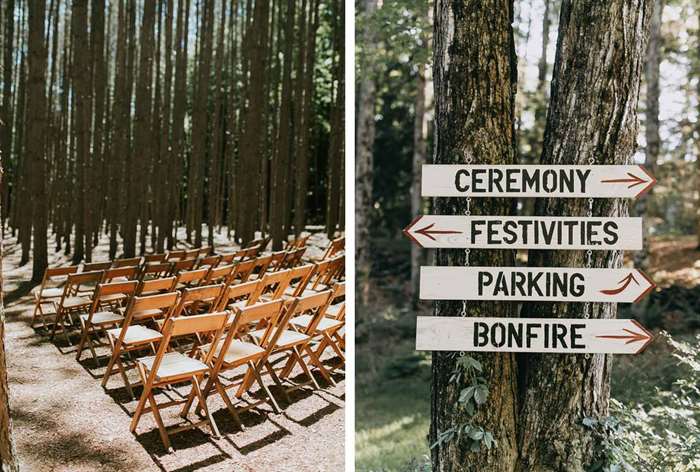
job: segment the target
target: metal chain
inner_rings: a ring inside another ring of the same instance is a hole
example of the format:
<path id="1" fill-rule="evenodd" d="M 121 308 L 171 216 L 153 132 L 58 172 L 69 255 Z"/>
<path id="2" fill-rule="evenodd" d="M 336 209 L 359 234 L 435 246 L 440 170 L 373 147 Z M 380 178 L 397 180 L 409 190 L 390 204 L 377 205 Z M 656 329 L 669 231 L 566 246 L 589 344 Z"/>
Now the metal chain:
<path id="1" fill-rule="evenodd" d="M 468 218 L 471 214 L 471 197 L 466 197 L 466 208 L 464 214 Z M 470 264 L 470 249 L 465 247 L 464 253 L 465 255 L 464 266 L 468 267 Z M 467 317 L 467 301 L 463 299 L 462 303 L 462 307 L 460 315 L 462 317 Z M 471 155 L 469 155 L 466 160 L 466 165 L 471 165 L 473 160 Z M 461 351 L 459 355 L 461 357 L 465 356 L 465 352 Z"/>
<path id="2" fill-rule="evenodd" d="M 583 309 L 583 315 L 584 319 L 589 319 L 591 310 L 590 303 L 585 301 Z M 589 269 L 592 267 L 592 250 L 588 249 L 586 252 L 586 268 Z M 588 202 L 587 217 L 590 218 L 593 216 L 593 205 L 594 201 L 593 198 L 588 198 Z M 588 165 L 595 165 L 595 160 L 592 155 L 588 160 Z M 584 357 L 589 360 L 591 356 L 590 353 L 586 353 Z"/>

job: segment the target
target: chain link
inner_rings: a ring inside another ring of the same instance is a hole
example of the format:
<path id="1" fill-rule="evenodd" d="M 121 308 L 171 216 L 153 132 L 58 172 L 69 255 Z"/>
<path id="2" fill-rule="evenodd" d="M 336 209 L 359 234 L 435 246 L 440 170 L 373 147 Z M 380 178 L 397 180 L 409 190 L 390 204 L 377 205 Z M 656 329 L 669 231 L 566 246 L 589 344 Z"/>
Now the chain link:
<path id="1" fill-rule="evenodd" d="M 466 197 L 466 208 L 463 214 L 467 217 L 471 216 L 471 197 Z M 470 265 L 470 248 L 465 248 L 464 253 L 465 255 L 464 266 L 467 267 Z M 467 301 L 463 299 L 462 304 L 462 308 L 460 314 L 461 317 L 467 317 Z M 466 165 L 471 165 L 473 161 L 472 155 L 469 155 L 466 160 Z M 460 357 L 464 357 L 466 353 L 464 351 L 460 351 Z"/>
<path id="2" fill-rule="evenodd" d="M 583 309 L 583 315 L 584 319 L 589 319 L 591 310 L 590 302 L 585 302 Z M 591 218 L 593 215 L 593 205 L 594 201 L 593 198 L 588 198 L 587 218 Z M 592 266 L 592 250 L 588 249 L 586 252 L 586 268 L 590 269 Z M 592 155 L 588 160 L 588 165 L 595 165 L 595 160 Z M 591 354 L 586 352 L 585 359 L 591 359 Z"/>

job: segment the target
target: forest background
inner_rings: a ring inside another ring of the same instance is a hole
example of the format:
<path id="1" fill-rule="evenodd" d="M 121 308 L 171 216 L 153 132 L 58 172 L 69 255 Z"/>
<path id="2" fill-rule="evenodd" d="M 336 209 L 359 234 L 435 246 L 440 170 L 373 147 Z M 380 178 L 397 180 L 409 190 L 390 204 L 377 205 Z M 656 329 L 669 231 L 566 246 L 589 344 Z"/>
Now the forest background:
<path id="1" fill-rule="evenodd" d="M 431 252 L 414 247 L 400 232 L 418 213 L 430 213 L 430 200 L 420 198 L 420 164 L 430 162 L 433 126 L 431 67 L 432 2 L 417 0 L 365 0 L 357 5 L 356 155 L 357 267 L 358 278 L 357 321 L 357 470 L 424 470 L 429 468 L 428 428 L 430 420 L 430 353 L 415 352 L 415 317 L 432 313 L 432 303 L 417 301 L 417 268 L 433 259 Z M 654 4 L 660 20 L 652 23 L 639 100 L 640 128 L 634 162 L 646 165 L 659 181 L 650 196 L 630 205 L 632 214 L 644 216 L 650 236 L 645 251 L 626 255 L 650 274 L 660 288 L 638 306 L 621 306 L 620 317 L 635 317 L 656 332 L 664 332 L 643 356 L 614 358 L 612 380 L 613 414 L 606 425 L 590 425 L 611 430 L 611 452 L 619 462 L 641 470 L 687 470 L 700 444 L 698 394 L 700 344 L 697 337 L 700 322 L 700 3 L 693 0 L 671 0 Z M 556 0 L 515 1 L 514 24 L 518 71 L 518 92 L 516 96 L 516 131 L 518 163 L 539 163 L 555 49 L 560 2 Z M 526 199 L 519 205 L 520 211 L 528 211 Z M 676 451 L 676 458 L 664 451 Z"/>

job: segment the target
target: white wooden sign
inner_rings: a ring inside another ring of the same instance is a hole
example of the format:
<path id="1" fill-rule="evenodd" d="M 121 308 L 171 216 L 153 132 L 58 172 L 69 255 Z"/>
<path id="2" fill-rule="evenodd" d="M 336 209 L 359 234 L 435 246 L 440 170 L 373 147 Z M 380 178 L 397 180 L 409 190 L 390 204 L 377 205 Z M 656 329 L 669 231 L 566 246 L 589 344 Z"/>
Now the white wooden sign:
<path id="1" fill-rule="evenodd" d="M 423 351 L 466 351 L 509 352 L 576 353 L 638 354 L 653 340 L 653 335 L 635 320 L 625 319 L 570 319 L 494 318 L 431 317 L 417 317 L 416 349 Z"/>
<path id="2" fill-rule="evenodd" d="M 636 303 L 651 291 L 656 285 L 642 271 L 635 269 L 563 268 L 499 267 L 482 267 L 428 266 L 421 267 L 420 282 L 420 298 L 427 300 L 494 300 L 529 301 L 605 302 Z"/>
<path id="3" fill-rule="evenodd" d="M 422 197 L 537 197 L 584 198 L 637 198 L 652 188 L 657 180 L 641 165 L 595 165 L 591 166 L 555 165 L 422 165 Z"/>
<path id="4" fill-rule="evenodd" d="M 414 219 L 408 227 L 402 231 L 421 247 L 431 248 L 559 249 L 579 250 L 583 249 L 604 250 L 622 249 L 627 250 L 641 250 L 643 241 L 642 218 L 559 217 L 462 216 L 456 215 L 422 215 Z"/>

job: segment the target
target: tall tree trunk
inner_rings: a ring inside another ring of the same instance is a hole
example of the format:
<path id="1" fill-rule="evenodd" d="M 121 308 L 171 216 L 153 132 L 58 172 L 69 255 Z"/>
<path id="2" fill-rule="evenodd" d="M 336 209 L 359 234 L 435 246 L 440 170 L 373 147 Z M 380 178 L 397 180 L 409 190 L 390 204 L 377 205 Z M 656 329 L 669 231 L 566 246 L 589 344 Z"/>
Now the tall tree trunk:
<path id="1" fill-rule="evenodd" d="M 659 130 L 659 100 L 660 92 L 659 81 L 662 39 L 661 34 L 661 28 L 664 0 L 654 0 L 653 14 L 651 21 L 648 46 L 646 53 L 645 76 L 646 92 L 645 131 L 646 144 L 645 157 L 645 166 L 648 171 L 653 174 L 659 157 L 661 141 Z M 649 261 L 649 239 L 651 227 L 648 218 L 644 218 L 644 240 L 643 249 L 635 253 L 635 266 L 642 269 L 647 269 Z M 639 216 L 646 216 L 648 203 L 651 196 L 651 190 L 642 196 L 637 202 L 636 210 Z"/>
<path id="2" fill-rule="evenodd" d="M 411 197 L 411 215 L 422 214 L 421 181 L 422 165 L 426 162 L 427 154 L 428 123 L 426 105 L 426 89 L 428 85 L 426 74 L 427 70 L 426 64 L 419 64 L 416 80 L 416 91 L 414 125 L 414 132 L 413 136 L 414 142 L 412 166 Z M 419 278 L 420 268 L 423 258 L 423 250 L 417 245 L 411 244 L 411 291 L 414 304 L 418 301 L 419 293 Z"/>
<path id="3" fill-rule="evenodd" d="M 89 239 L 89 205 L 87 200 L 92 198 L 88 193 L 86 184 L 90 175 L 90 143 L 91 89 L 90 74 L 85 72 L 91 70 L 88 56 L 79 52 L 74 47 L 72 66 L 73 77 L 72 81 L 75 107 L 76 165 L 77 183 L 76 187 L 77 199 L 76 227 L 73 262 L 78 263 L 90 254 L 85 251 L 86 239 Z M 87 0 L 74 0 L 72 12 L 72 28 L 73 45 L 83 45 L 88 44 Z"/>
<path id="4" fill-rule="evenodd" d="M 369 295 L 369 280 L 371 268 L 369 231 L 373 190 L 373 153 L 375 136 L 376 72 L 374 65 L 369 62 L 374 56 L 375 33 L 371 29 L 369 22 L 365 20 L 365 28 L 362 38 L 362 43 L 368 52 L 363 56 L 368 58 L 357 85 L 356 143 L 355 196 L 356 270 L 357 298 L 363 304 L 367 304 Z M 377 0 L 364 0 L 364 9 L 363 13 L 368 20 L 374 13 L 377 7 Z"/>
<path id="5" fill-rule="evenodd" d="M 327 235 L 330 240 L 334 237 L 339 221 L 343 216 L 340 212 L 340 204 L 342 189 L 341 181 L 342 163 L 344 156 L 344 103 L 345 99 L 344 84 L 345 63 L 344 58 L 344 30 L 343 26 L 344 10 L 344 3 L 338 0 L 333 2 L 334 13 L 334 40 L 336 60 L 336 66 L 334 70 L 334 81 L 336 82 L 334 102 L 331 111 L 331 126 L 328 159 L 328 175 L 326 211 Z"/>
<path id="6" fill-rule="evenodd" d="M 515 163 L 514 102 L 517 77 L 513 30 L 513 0 L 471 1 L 437 0 L 434 12 L 434 44 L 435 128 L 436 137 L 435 164 L 507 165 Z M 481 375 L 489 386 L 488 398 L 485 404 L 477 406 L 474 416 L 457 402 L 461 391 L 472 383 L 466 374 L 451 380 L 459 358 L 454 353 L 434 352 L 432 359 L 431 445 L 452 428 L 463 428 L 465 424 L 473 424 L 493 433 L 497 445 L 489 449 L 484 446 L 473 452 L 471 439 L 464 432 L 450 441 L 443 442 L 432 449 L 433 471 L 467 471 L 512 472 L 518 455 L 516 445 L 516 362 L 512 353 L 474 353 L 470 354 L 484 366 Z M 435 316 L 458 316 L 462 310 L 468 316 L 512 317 L 517 315 L 517 305 L 511 302 L 472 302 L 438 301 L 435 305 Z M 469 263 L 475 266 L 513 266 L 515 261 L 513 250 L 472 250 Z M 472 215 L 514 215 L 513 200 L 490 198 L 471 205 Z M 463 215 L 468 206 L 467 199 L 438 199 L 436 203 L 437 214 Z M 464 250 L 438 250 L 436 263 L 443 266 L 462 266 L 466 264 Z"/>
<path id="7" fill-rule="evenodd" d="M 267 57 L 266 51 L 267 43 L 267 31 L 269 20 L 269 2 L 256 2 L 253 13 L 253 21 L 246 34 L 249 38 L 246 49 L 250 66 L 250 74 L 247 90 L 247 107 L 245 111 L 245 127 L 242 133 L 240 148 L 241 164 L 239 168 L 245 176 L 241 175 L 242 183 L 241 203 L 248 209 L 245 217 L 241 218 L 240 231 L 239 237 L 245 242 L 252 240 L 256 229 L 258 203 L 259 199 L 259 183 L 260 157 L 264 155 L 263 111 L 266 105 L 265 85 L 266 79 Z"/>
<path id="8" fill-rule="evenodd" d="M 637 134 L 637 107 L 639 86 L 653 5 L 651 1 L 623 1 L 563 0 L 559 25 L 559 34 L 542 160 L 542 164 L 585 165 L 591 159 L 597 164 L 625 164 L 631 161 Z M 586 470 L 601 457 L 602 450 L 591 430 L 582 424 L 583 417 L 607 417 L 610 388 L 609 383 L 612 356 L 596 354 L 589 358 L 575 355 L 534 354 L 520 358 L 522 389 L 519 419 L 519 450 L 518 471 L 558 472 Z M 586 263 L 584 251 L 530 251 L 529 264 L 534 267 L 583 267 Z M 529 317 L 583 318 L 584 303 L 525 303 L 522 316 Z M 536 205 L 536 214 L 578 216 L 587 214 L 586 199 L 539 199 Z M 628 214 L 625 200 L 596 200 L 592 215 L 600 217 L 619 217 Z M 615 268 L 622 264 L 622 254 L 617 251 L 595 251 L 591 267 Z M 590 317 L 597 319 L 615 318 L 617 304 L 591 304 Z"/>
<path id="9" fill-rule="evenodd" d="M 14 119 L 13 114 L 12 80 L 13 72 L 14 32 L 15 20 L 14 16 L 15 4 L 14 0 L 7 0 L 4 10 L 4 24 L 0 25 L 0 28 L 4 28 L 3 39 L 3 45 L 5 46 L 2 51 L 3 69 L 2 107 L 0 117 L 0 149 L 5 159 L 6 163 L 11 160 L 12 148 L 12 124 Z M 9 208 L 8 202 L 10 195 L 9 191 L 10 187 L 6 177 L 2 184 L 2 197 L 5 204 L 2 209 L 2 224 L 3 228 L 8 214 Z M 9 164 L 5 166 L 9 169 Z"/>
<path id="10" fill-rule="evenodd" d="M 26 158 L 30 163 L 32 197 L 31 202 L 31 217 L 33 229 L 33 260 L 32 281 L 38 282 L 42 280 L 44 272 L 48 264 L 47 245 L 47 233 L 48 205 L 46 191 L 46 132 L 47 128 L 46 99 L 46 80 L 47 58 L 48 53 L 44 36 L 45 30 L 46 4 L 45 0 L 39 0 L 29 3 L 29 66 L 27 100 L 27 135 Z"/>
<path id="11" fill-rule="evenodd" d="M 294 26 L 296 1 L 287 2 L 286 18 L 284 32 L 284 44 L 281 100 L 280 107 L 276 157 L 276 162 L 271 171 L 270 232 L 273 244 L 273 250 L 281 250 L 287 234 L 286 215 L 290 208 L 288 204 L 288 195 L 289 177 L 287 173 L 290 159 L 293 133 L 292 125 L 292 70 L 293 64 L 292 60 L 294 40 Z"/>
<path id="12" fill-rule="evenodd" d="M 16 452 L 12 437 L 12 422 L 10 413 L 9 396 L 10 396 L 8 383 L 7 368 L 7 364 L 5 350 L 5 314 L 3 296 L 2 279 L 2 245 L 0 245 L 0 468 L 5 472 L 19 472 L 19 467 Z M 0 153 L 0 179 L 3 179 L 2 164 L 5 158 L 4 154 Z"/>

